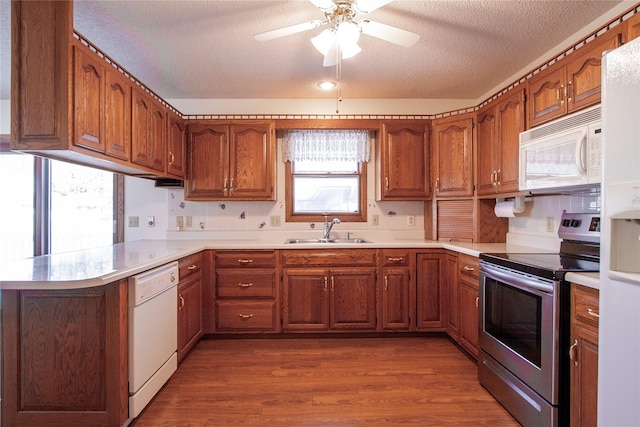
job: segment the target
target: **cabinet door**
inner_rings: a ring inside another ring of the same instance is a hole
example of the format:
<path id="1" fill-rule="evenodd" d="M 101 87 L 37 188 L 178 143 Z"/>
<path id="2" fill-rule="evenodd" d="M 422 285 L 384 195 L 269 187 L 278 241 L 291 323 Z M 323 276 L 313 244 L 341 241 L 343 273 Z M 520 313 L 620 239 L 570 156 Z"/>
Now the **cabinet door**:
<path id="1" fill-rule="evenodd" d="M 247 125 L 230 125 L 229 140 L 230 154 L 228 196 L 235 199 L 250 200 L 275 200 L 274 182 L 275 160 L 275 146 L 274 127 L 273 122 Z"/>
<path id="2" fill-rule="evenodd" d="M 417 302 L 417 313 L 416 326 L 418 330 L 425 330 L 444 331 L 446 320 L 445 318 L 446 314 L 443 309 L 441 278 L 443 273 L 444 253 L 423 254 L 417 254 L 416 274 L 417 290 L 416 296 Z"/>
<path id="3" fill-rule="evenodd" d="M 283 273 L 283 299 L 282 303 L 283 313 L 283 331 L 327 331 L 329 327 L 329 270 L 321 269 L 285 269 Z"/>
<path id="4" fill-rule="evenodd" d="M 151 101 L 151 113 L 149 121 L 150 128 L 148 136 L 150 138 L 147 142 L 147 152 L 148 166 L 153 169 L 160 172 L 164 172 L 165 168 L 165 157 L 167 134 L 167 111 L 165 107 L 155 101 Z"/>
<path id="5" fill-rule="evenodd" d="M 197 342 L 203 334 L 202 307 L 202 283 L 200 275 L 198 274 L 179 284 L 178 295 L 178 360 L 181 360 Z"/>
<path id="6" fill-rule="evenodd" d="M 429 149 L 427 129 L 426 124 L 401 124 L 383 123 L 382 128 L 379 155 L 379 180 L 378 184 L 380 189 L 378 199 L 383 200 L 425 200 L 431 197 L 430 184 Z"/>
<path id="7" fill-rule="evenodd" d="M 593 427 L 597 426 L 597 400 L 598 366 L 598 335 L 586 328 L 578 327 L 574 326 L 572 335 L 576 346 L 574 350 L 574 361 L 572 362 L 571 379 L 571 426 L 582 427 Z"/>
<path id="8" fill-rule="evenodd" d="M 556 66 L 548 69 L 529 79 L 529 100 L 528 104 L 529 118 L 529 125 L 532 127 L 561 116 L 567 112 L 565 100 L 566 83 L 565 68 L 561 66 Z"/>
<path id="9" fill-rule="evenodd" d="M 382 269 L 382 299 L 381 303 L 382 307 L 382 324 L 381 326 L 383 330 L 409 330 L 411 326 L 410 291 L 410 276 L 409 269 L 405 267 L 388 267 Z"/>
<path id="10" fill-rule="evenodd" d="M 478 355 L 478 303 L 479 299 L 478 283 L 471 282 L 467 279 L 461 279 L 459 290 L 460 312 L 460 345 L 466 349 L 469 353 L 477 359 Z"/>
<path id="11" fill-rule="evenodd" d="M 440 197 L 453 196 L 473 196 L 472 136 L 473 118 L 469 117 L 447 122 L 438 123 L 434 128 L 434 132 L 435 184 L 435 195 Z"/>
<path id="12" fill-rule="evenodd" d="M 187 160 L 187 181 L 185 185 L 185 198 L 189 200 L 219 200 L 225 198 L 227 185 L 226 178 L 228 174 L 228 125 L 196 125 L 188 127 Z"/>
<path id="13" fill-rule="evenodd" d="M 103 117 L 104 119 L 105 78 L 106 70 L 103 61 L 82 51 L 78 46 L 74 46 L 74 91 L 75 135 L 74 144 L 89 149 L 104 153 L 105 149 Z"/>
<path id="14" fill-rule="evenodd" d="M 496 113 L 495 105 L 492 104 L 482 110 L 478 113 L 477 120 L 477 178 L 478 194 L 481 195 L 493 194 L 497 192 L 495 176 L 497 170 L 494 149 L 498 136 L 497 132 Z"/>
<path id="15" fill-rule="evenodd" d="M 167 154 L 167 174 L 180 179 L 184 179 L 185 173 L 186 130 L 186 127 L 183 120 L 174 113 L 170 113 L 168 120 Z"/>
<path id="16" fill-rule="evenodd" d="M 132 127 L 131 150 L 131 161 L 136 164 L 144 166 L 149 166 L 148 150 L 148 146 L 150 138 L 150 126 L 152 106 L 149 98 L 145 96 L 138 90 L 133 90 L 132 97 Z"/>
<path id="17" fill-rule="evenodd" d="M 625 43 L 640 36 L 640 13 L 636 13 L 631 17 L 624 23 L 624 32 L 623 39 Z"/>
<path id="18" fill-rule="evenodd" d="M 617 31 L 613 30 L 577 50 L 569 59 L 570 59 L 566 66 L 567 70 L 567 111 L 572 112 L 600 102 L 601 96 L 601 65 L 602 53 L 607 50 L 616 48 L 619 44 L 620 36 Z"/>
<path id="19" fill-rule="evenodd" d="M 330 285 L 331 289 L 330 296 L 330 330 L 375 330 L 376 326 L 375 294 L 376 272 L 374 268 L 346 268 L 342 269 L 331 269 Z"/>
<path id="20" fill-rule="evenodd" d="M 525 90 L 521 89 L 499 103 L 496 108 L 498 132 L 498 137 L 494 140 L 493 151 L 496 167 L 496 187 L 499 193 L 517 192 L 519 188 L 519 134 L 525 130 Z"/>
<path id="21" fill-rule="evenodd" d="M 105 152 L 109 155 L 124 160 L 128 160 L 130 152 L 131 126 L 131 86 L 130 82 L 118 72 L 109 70 L 106 75 L 106 82 L 104 118 L 105 128 L 104 136 L 105 142 Z"/>

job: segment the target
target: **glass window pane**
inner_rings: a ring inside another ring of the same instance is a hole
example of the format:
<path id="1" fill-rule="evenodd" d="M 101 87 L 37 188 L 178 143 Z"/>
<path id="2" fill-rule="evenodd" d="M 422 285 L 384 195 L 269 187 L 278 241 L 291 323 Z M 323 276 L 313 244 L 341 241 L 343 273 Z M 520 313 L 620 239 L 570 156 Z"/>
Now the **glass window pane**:
<path id="1" fill-rule="evenodd" d="M 357 176 L 351 177 L 306 177 L 296 176 L 294 179 L 294 213 L 314 213 L 355 212 L 359 212 L 359 181 Z"/>
<path id="2" fill-rule="evenodd" d="M 358 162 L 354 161 L 347 161 L 343 162 L 333 161 L 328 162 L 320 161 L 297 161 L 293 163 L 293 170 L 295 174 L 312 173 L 339 173 L 343 174 L 347 173 L 358 173 Z"/>
<path id="3" fill-rule="evenodd" d="M 34 252 L 34 160 L 33 155 L 17 154 L 1 154 L 0 160 L 0 262 L 25 258 L 33 256 Z"/>
<path id="4" fill-rule="evenodd" d="M 52 161 L 51 174 L 51 253 L 56 253 L 112 244 L 114 223 L 113 208 L 113 173 L 107 172 L 92 168 L 80 166 L 64 162 Z"/>

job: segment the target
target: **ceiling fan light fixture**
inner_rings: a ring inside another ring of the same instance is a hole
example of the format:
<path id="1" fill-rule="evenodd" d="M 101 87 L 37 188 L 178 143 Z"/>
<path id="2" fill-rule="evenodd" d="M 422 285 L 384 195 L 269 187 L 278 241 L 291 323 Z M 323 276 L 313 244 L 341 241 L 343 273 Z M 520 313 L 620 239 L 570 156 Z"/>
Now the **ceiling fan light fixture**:
<path id="1" fill-rule="evenodd" d="M 330 48 L 333 43 L 335 43 L 335 31 L 332 29 L 326 29 L 317 36 L 311 39 L 311 41 L 314 46 L 322 55 L 326 55 Z"/>

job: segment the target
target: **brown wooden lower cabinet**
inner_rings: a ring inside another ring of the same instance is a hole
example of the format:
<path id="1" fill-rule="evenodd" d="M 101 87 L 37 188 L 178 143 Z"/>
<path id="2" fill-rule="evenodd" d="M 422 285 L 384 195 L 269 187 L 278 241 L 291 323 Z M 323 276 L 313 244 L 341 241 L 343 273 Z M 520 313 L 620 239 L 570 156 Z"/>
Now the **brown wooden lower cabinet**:
<path id="1" fill-rule="evenodd" d="M 2 424 L 8 426 L 121 426 L 128 416 L 127 311 L 127 281 L 123 280 L 103 286 L 76 290 L 23 291 L 2 290 L 2 398 Z"/>
<path id="2" fill-rule="evenodd" d="M 415 269 L 415 254 L 413 250 L 403 249 L 383 249 L 380 254 L 381 272 L 381 281 L 378 285 L 380 290 L 379 327 L 380 331 L 406 331 L 413 330 L 415 321 L 415 289 L 414 285 Z"/>
<path id="3" fill-rule="evenodd" d="M 432 251 L 424 253 L 420 252 L 416 254 L 416 330 L 421 331 L 445 331 L 447 322 L 447 309 L 445 296 L 447 292 L 447 284 L 443 280 L 448 280 L 447 267 L 447 254 L 443 251 Z"/>
<path id="4" fill-rule="evenodd" d="M 179 259 L 179 264 L 178 307 L 178 346 L 177 351 L 178 361 L 181 361 L 186 355 L 195 345 L 203 335 L 203 286 L 202 275 L 204 265 L 203 258 L 203 252 L 199 252 Z"/>
<path id="5" fill-rule="evenodd" d="M 599 307 L 599 290 L 572 283 L 571 334 L 571 347 L 569 351 L 571 359 L 571 403 L 570 418 L 571 426 L 580 427 L 597 426 L 598 351 Z"/>

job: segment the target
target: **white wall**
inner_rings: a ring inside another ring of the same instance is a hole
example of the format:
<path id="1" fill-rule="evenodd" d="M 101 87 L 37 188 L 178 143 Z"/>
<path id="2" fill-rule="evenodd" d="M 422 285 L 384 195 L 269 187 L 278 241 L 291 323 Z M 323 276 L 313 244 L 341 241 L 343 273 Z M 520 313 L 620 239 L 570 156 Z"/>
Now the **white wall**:
<path id="1" fill-rule="evenodd" d="M 11 130 L 10 119 L 11 116 L 10 111 L 10 100 L 0 100 L 0 134 L 10 134 Z"/>
<path id="2" fill-rule="evenodd" d="M 125 241 L 130 241 L 144 239 L 165 239 L 168 225 L 167 212 L 167 191 L 162 188 L 155 188 L 154 181 L 141 178 L 125 177 Z M 136 216 L 139 218 L 139 227 L 128 227 L 129 217 Z M 147 225 L 147 218 L 154 215 L 155 221 L 155 225 L 151 227 Z"/>

